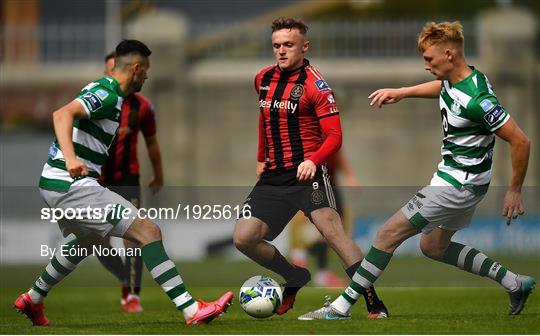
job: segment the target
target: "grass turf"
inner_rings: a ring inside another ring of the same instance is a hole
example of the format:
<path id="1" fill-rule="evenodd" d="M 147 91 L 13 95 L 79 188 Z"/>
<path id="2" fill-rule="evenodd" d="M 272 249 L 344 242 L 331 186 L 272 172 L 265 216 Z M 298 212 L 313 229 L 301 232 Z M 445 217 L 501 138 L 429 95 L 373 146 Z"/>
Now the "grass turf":
<path id="1" fill-rule="evenodd" d="M 383 320 L 367 320 L 363 302 L 359 302 L 352 310 L 353 319 L 345 321 L 300 321 L 296 319 L 300 314 L 321 307 L 323 295 L 337 296 L 341 291 L 309 287 L 301 290 L 293 310 L 284 315 L 261 320 L 251 318 L 242 311 L 236 300 L 227 313 L 207 326 L 185 327 L 180 313 L 176 311 L 166 296 L 150 279 L 146 271 L 142 295 L 145 312 L 140 314 L 126 314 L 121 311 L 119 305 L 119 289 L 115 284 L 114 278 L 95 262 L 86 262 L 63 283 L 53 290 L 47 300 L 46 311 L 53 324 L 50 328 L 32 328 L 30 322 L 12 309 L 13 300 L 30 285 L 43 266 L 1 266 L 0 305 L 0 333 L 5 334 L 271 334 L 540 334 L 540 300 L 537 293 L 532 294 L 523 313 L 518 316 L 506 316 L 508 300 L 507 294 L 495 283 L 422 258 L 395 258 L 378 283 L 379 294 L 389 308 L 391 317 Z M 233 290 L 236 297 L 238 288 L 245 279 L 254 274 L 269 274 L 247 262 L 225 262 L 221 260 L 210 260 L 203 263 L 178 263 L 184 279 L 190 291 L 195 297 L 210 300 L 227 290 Z M 512 265 L 512 270 L 529 274 L 540 279 L 539 256 L 524 257 L 501 257 L 497 259 L 507 265 Z M 220 279 L 212 281 L 214 274 Z"/>

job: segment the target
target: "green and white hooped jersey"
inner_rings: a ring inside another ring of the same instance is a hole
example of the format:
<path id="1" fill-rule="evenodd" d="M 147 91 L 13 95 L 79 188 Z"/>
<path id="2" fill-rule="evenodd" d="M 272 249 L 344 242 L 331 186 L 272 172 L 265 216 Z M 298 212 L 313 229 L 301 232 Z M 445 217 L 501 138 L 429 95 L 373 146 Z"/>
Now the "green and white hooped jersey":
<path id="1" fill-rule="evenodd" d="M 444 136 L 441 150 L 442 160 L 439 164 L 436 175 L 455 187 L 460 188 L 465 185 L 480 186 L 489 184 L 491 179 L 492 156 L 495 143 L 495 137 L 494 132 L 502 126 L 511 118 L 506 111 L 499 103 L 490 83 L 486 76 L 471 66 L 473 71 L 467 78 L 453 85 L 446 80 L 442 81 L 441 93 L 439 98 Z"/>
<path id="2" fill-rule="evenodd" d="M 118 83 L 114 78 L 106 76 L 85 86 L 75 99 L 83 106 L 88 115 L 88 119 L 74 120 L 72 140 L 77 158 L 85 163 L 89 170 L 89 177 L 97 179 L 101 172 L 101 168 L 108 155 L 108 150 L 113 140 L 119 125 L 121 108 L 123 100 L 123 94 Z M 56 138 L 49 148 L 48 159 L 44 165 L 39 183 L 40 188 L 53 191 L 66 192 L 75 180 L 70 177 L 67 171 L 63 154 Z"/>

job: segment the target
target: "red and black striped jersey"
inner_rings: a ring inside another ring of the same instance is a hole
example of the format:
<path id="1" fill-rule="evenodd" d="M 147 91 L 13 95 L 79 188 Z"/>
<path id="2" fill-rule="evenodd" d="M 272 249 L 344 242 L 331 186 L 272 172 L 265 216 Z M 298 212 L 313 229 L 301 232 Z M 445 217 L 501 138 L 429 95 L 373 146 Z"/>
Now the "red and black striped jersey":
<path id="1" fill-rule="evenodd" d="M 103 185 L 123 185 L 128 181 L 132 183 L 138 182 L 139 170 L 139 164 L 137 154 L 137 143 L 139 131 L 146 137 L 152 136 L 156 134 L 156 128 L 155 113 L 152 105 L 149 100 L 140 94 L 135 93 L 125 98 L 121 110 L 119 127 L 115 138 L 109 149 L 109 155 L 102 169 L 99 182 Z"/>
<path id="2" fill-rule="evenodd" d="M 303 66 L 295 71 L 281 71 L 277 65 L 268 66 L 255 76 L 255 88 L 259 96 L 259 143 L 257 161 L 266 163 L 266 169 L 270 170 L 295 167 L 307 159 L 311 160 L 317 165 L 325 163 L 328 158 L 340 148 L 342 139 L 338 108 L 332 90 L 316 68 L 310 65 L 305 59 Z"/>

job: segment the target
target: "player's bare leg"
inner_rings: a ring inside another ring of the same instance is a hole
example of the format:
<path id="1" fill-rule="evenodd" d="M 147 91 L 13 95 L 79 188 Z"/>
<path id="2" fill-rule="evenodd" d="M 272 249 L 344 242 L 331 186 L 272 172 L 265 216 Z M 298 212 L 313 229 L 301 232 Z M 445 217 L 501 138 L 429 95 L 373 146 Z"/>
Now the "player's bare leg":
<path id="1" fill-rule="evenodd" d="M 348 275 L 352 278 L 361 261 L 363 257 L 360 247 L 356 244 L 345 231 L 339 214 L 333 208 L 321 208 L 312 212 L 311 216 L 314 224 L 331 247 L 340 257 Z M 363 293 L 369 318 L 383 318 L 388 316 L 388 311 L 383 302 L 378 297 L 374 287 L 372 286 Z"/>
<path id="2" fill-rule="evenodd" d="M 361 250 L 345 232 L 339 215 L 333 208 L 322 208 L 314 211 L 311 214 L 312 222 L 326 240 L 330 246 L 339 256 L 345 268 L 352 266 L 363 258 Z"/>
<path id="3" fill-rule="evenodd" d="M 335 300 L 330 304 L 326 304 L 321 308 L 315 311 L 300 316 L 299 319 L 304 320 L 312 320 L 319 319 L 328 320 L 345 319 L 350 318 L 349 310 L 366 291 L 366 289 L 370 288 L 386 267 L 390 260 L 395 249 L 406 239 L 419 233 L 420 231 L 412 226 L 399 209 L 378 231 L 373 245 L 361 262 L 358 268 L 352 277 L 352 281 L 343 293 Z"/>
<path id="4" fill-rule="evenodd" d="M 432 259 L 452 265 L 471 273 L 482 276 L 486 276 L 499 283 L 506 289 L 509 294 L 509 315 L 518 315 L 522 311 L 529 296 L 532 292 L 535 286 L 535 281 L 532 277 L 516 274 L 507 269 L 481 252 L 471 247 L 456 242 L 450 241 L 455 231 L 446 230 L 441 228 L 436 228 L 422 235 L 420 243 L 420 247 L 424 255 Z"/>
<path id="5" fill-rule="evenodd" d="M 25 315 L 30 319 L 34 326 L 50 326 L 50 320 L 44 315 L 44 301 L 50 290 L 72 272 L 77 266 L 88 255 L 81 253 L 74 255 L 65 255 L 64 251 L 68 251 L 72 248 L 82 252 L 82 247 L 91 250 L 91 245 L 99 243 L 99 239 L 91 234 L 80 238 L 78 238 L 72 235 L 63 240 L 56 249 L 56 252 L 49 263 L 42 272 L 40 276 L 29 290 L 29 291 L 22 294 L 14 301 L 14 308 L 19 312 Z"/>
<path id="6" fill-rule="evenodd" d="M 124 278 L 124 283 L 122 287 L 122 296 L 121 305 L 123 310 L 129 313 L 136 313 L 144 311 L 141 304 L 140 294 L 143 262 L 141 255 L 133 255 L 135 256 L 126 257 L 123 269 Z M 126 239 L 123 239 L 124 246 L 129 249 L 133 249 L 138 248 L 136 244 Z"/>
<path id="7" fill-rule="evenodd" d="M 243 218 L 239 219 L 236 223 L 233 239 L 235 246 L 244 254 L 262 266 L 282 276 L 286 280 L 283 296 L 283 301 L 277 312 L 280 315 L 285 313 L 293 307 L 294 302 L 297 292 L 311 280 L 311 276 L 308 270 L 304 268 L 295 266 L 288 262 L 286 258 L 274 246 L 263 239 L 269 234 L 270 230 L 267 224 L 255 217 L 249 219 Z"/>

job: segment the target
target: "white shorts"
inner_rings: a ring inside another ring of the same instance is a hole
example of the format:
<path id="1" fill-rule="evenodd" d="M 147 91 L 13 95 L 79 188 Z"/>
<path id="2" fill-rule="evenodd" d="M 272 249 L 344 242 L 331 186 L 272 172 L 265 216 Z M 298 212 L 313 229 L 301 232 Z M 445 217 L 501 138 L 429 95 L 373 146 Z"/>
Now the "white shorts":
<path id="1" fill-rule="evenodd" d="M 102 186 L 94 178 L 84 178 L 73 183 L 68 191 L 64 193 L 46 190 L 40 188 L 40 193 L 43 199 L 48 206 L 63 211 L 66 215 L 64 218 L 58 219 L 58 224 L 64 238 L 73 233 L 78 237 L 83 237 L 91 233 L 95 233 L 103 237 L 108 235 L 112 236 L 123 237 L 125 233 L 133 222 L 137 214 L 137 210 L 132 203 L 126 200 L 119 195 Z M 121 216 L 127 214 L 129 211 L 129 216 Z"/>
<path id="2" fill-rule="evenodd" d="M 459 230 L 468 226 L 475 211 L 477 204 L 484 198 L 486 187 L 482 192 L 474 191 L 471 188 L 463 187 L 459 189 L 449 184 L 435 174 L 429 186 L 424 187 L 409 200 L 401 209 L 402 212 L 413 226 L 425 233 L 437 228 L 453 231 Z"/>

